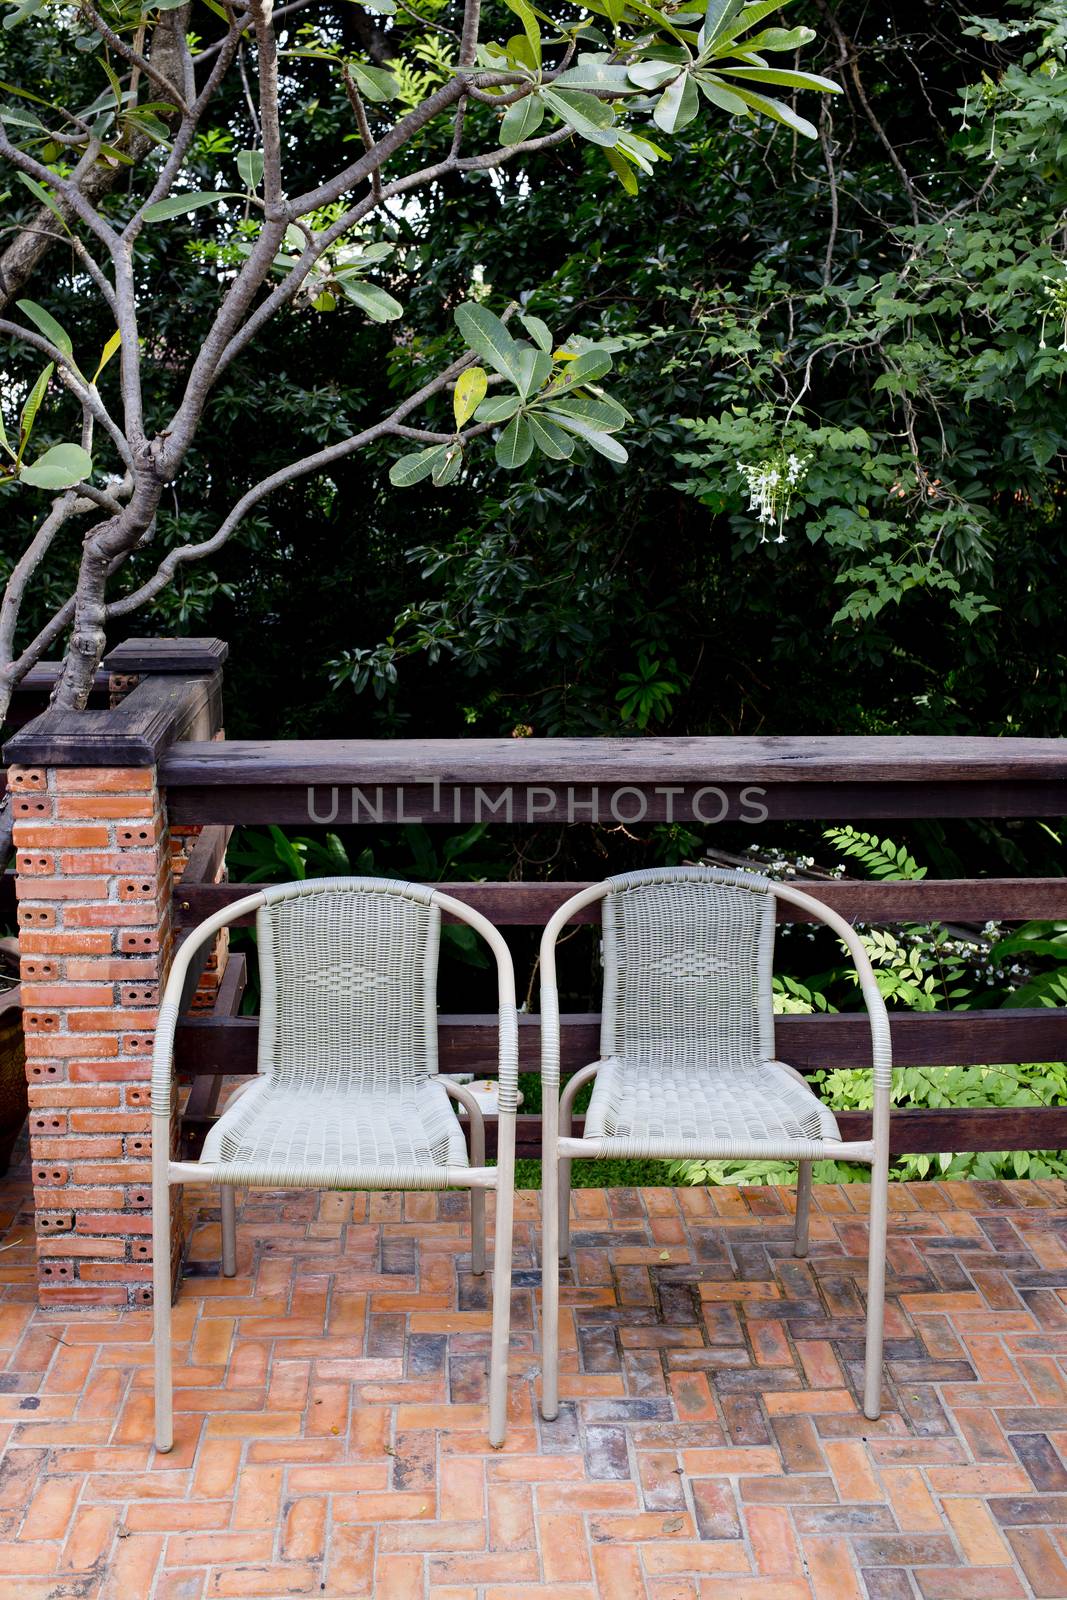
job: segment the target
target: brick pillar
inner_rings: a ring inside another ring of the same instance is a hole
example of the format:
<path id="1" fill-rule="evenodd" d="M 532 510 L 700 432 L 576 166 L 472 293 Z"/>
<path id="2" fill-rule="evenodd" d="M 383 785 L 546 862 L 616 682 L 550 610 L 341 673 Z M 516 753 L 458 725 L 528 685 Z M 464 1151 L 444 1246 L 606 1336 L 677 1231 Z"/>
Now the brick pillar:
<path id="1" fill-rule="evenodd" d="M 151 1196 L 149 1083 L 156 1008 L 172 950 L 171 847 L 165 810 L 153 767 L 10 767 L 8 780 L 13 806 L 24 1023 L 29 1084 L 31 1150 L 37 1221 L 39 1294 L 42 1304 L 142 1305 L 151 1302 Z"/>

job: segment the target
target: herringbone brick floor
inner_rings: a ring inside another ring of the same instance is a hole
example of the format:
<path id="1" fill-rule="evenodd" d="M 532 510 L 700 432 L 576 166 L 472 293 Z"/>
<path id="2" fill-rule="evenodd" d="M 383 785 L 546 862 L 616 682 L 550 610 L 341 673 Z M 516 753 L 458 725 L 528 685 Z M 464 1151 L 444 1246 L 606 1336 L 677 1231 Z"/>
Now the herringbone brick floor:
<path id="1" fill-rule="evenodd" d="M 375 1600 L 870 1600 L 1004 1600 L 1067 1596 L 1067 1249 L 1067 1188 L 1054 1182 L 898 1186 L 892 1190 L 886 1408 L 879 1424 L 865 1422 L 855 1400 L 861 1352 L 865 1189 L 818 1189 L 809 1261 L 790 1256 L 789 1190 L 576 1192 L 574 1273 L 564 1292 L 565 1408 L 552 1426 L 536 1414 L 537 1196 L 519 1196 L 511 1427 L 506 1450 L 490 1453 L 485 1440 L 486 1286 L 469 1275 L 465 1196 L 254 1196 L 242 1208 L 238 1279 L 217 1276 L 218 1222 L 211 1195 L 186 1195 L 194 1214 L 192 1262 L 175 1311 L 178 1425 L 174 1454 L 157 1458 L 152 1448 L 147 1315 L 37 1312 L 33 1305 L 30 1195 L 14 1185 L 0 1195 L 7 1244 L 0 1258 L 0 1594 L 13 1600 L 200 1600 L 209 1597 L 375 1596 Z"/>

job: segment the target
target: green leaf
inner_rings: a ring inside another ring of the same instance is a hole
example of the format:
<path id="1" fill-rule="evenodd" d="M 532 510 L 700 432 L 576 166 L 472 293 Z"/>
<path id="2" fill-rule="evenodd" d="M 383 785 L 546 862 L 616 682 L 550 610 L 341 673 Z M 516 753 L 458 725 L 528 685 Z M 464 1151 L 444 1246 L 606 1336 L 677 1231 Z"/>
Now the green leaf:
<path id="1" fill-rule="evenodd" d="M 553 346 L 553 340 L 551 332 L 543 320 L 530 314 L 520 314 L 519 319 L 539 350 L 551 353 Z"/>
<path id="2" fill-rule="evenodd" d="M 498 465 L 507 469 L 512 470 L 522 465 L 529 459 L 534 447 L 533 435 L 527 419 L 521 415 L 516 415 L 504 430 L 496 444 L 495 455 Z"/>
<path id="3" fill-rule="evenodd" d="M 409 487 L 430 476 L 437 464 L 442 461 L 448 452 L 449 445 L 440 444 L 403 457 L 393 463 L 389 473 L 390 482 L 396 487 Z"/>
<path id="4" fill-rule="evenodd" d="M 805 26 L 799 26 L 793 29 L 770 28 L 742 40 L 742 48 L 745 54 L 767 51 L 777 52 L 798 50 L 813 40 L 816 36 L 814 30 Z"/>
<path id="5" fill-rule="evenodd" d="M 792 87 L 830 93 L 841 93 L 841 86 L 832 80 L 817 74 L 783 69 L 750 67 L 736 67 L 717 65 L 716 71 L 734 78 L 786 87 Z"/>
<path id="6" fill-rule="evenodd" d="M 526 419 L 529 425 L 534 444 L 542 453 L 552 459 L 568 459 L 572 456 L 574 448 L 573 439 L 560 427 L 546 417 L 531 411 L 527 415 Z"/>
<path id="7" fill-rule="evenodd" d="M 529 45 L 535 68 L 540 68 L 542 60 L 541 35 L 539 25 L 534 12 L 525 0 L 505 0 L 506 5 L 520 19 Z"/>
<path id="8" fill-rule="evenodd" d="M 520 366 L 519 390 L 524 400 L 532 393 L 540 390 L 550 375 L 553 364 L 551 353 L 536 348 L 524 342 L 517 343 Z"/>
<path id="9" fill-rule="evenodd" d="M 97 368 L 92 380 L 94 386 L 102 372 L 121 346 L 122 338 L 121 331 L 116 329 L 115 333 L 109 338 L 105 345 Z"/>
<path id="10" fill-rule="evenodd" d="M 379 286 L 363 280 L 350 278 L 346 275 L 338 280 L 344 295 L 356 304 L 375 322 L 382 323 L 396 320 L 403 315 L 403 306 L 392 296 Z"/>
<path id="11" fill-rule="evenodd" d="M 603 146 L 611 146 L 617 142 L 618 130 L 613 126 L 614 114 L 611 108 L 595 97 L 578 91 L 560 91 L 546 87 L 541 90 L 543 98 L 553 111 L 577 133 L 590 142 Z"/>
<path id="12" fill-rule="evenodd" d="M 553 409 L 548 414 L 559 426 L 581 438 L 600 454 L 620 464 L 624 464 L 628 459 L 628 453 L 620 443 L 609 435 L 590 426 L 579 418 Z"/>
<path id="13" fill-rule="evenodd" d="M 97 64 L 101 67 L 108 79 L 115 101 L 116 111 L 121 112 L 124 101 L 124 92 L 118 76 L 108 62 L 103 57 L 95 57 Z"/>
<path id="14" fill-rule="evenodd" d="M 457 442 L 446 447 L 444 457 L 435 464 L 432 470 L 432 480 L 435 486 L 442 487 L 452 482 L 461 469 L 463 458 L 463 451 L 461 443 Z"/>
<path id="15" fill-rule="evenodd" d="M 362 95 L 373 102 L 383 103 L 395 98 L 399 92 L 399 84 L 395 76 L 384 68 L 374 67 L 353 61 L 348 63 L 348 68 Z"/>
<path id="16" fill-rule="evenodd" d="M 8 30 L 12 29 L 28 17 L 40 10 L 44 4 L 46 0 L 24 0 L 23 4 L 16 10 L 8 13 L 3 22 L 3 27 Z"/>
<path id="17" fill-rule="evenodd" d="M 603 432 L 616 432 L 631 419 L 622 406 L 609 397 L 595 398 L 590 395 L 580 393 L 545 396 L 545 403 L 555 411 L 576 417 Z"/>
<path id="18" fill-rule="evenodd" d="M 635 86 L 650 91 L 658 89 L 682 73 L 683 63 L 654 59 L 638 62 L 626 70 Z"/>
<path id="19" fill-rule="evenodd" d="M 145 208 L 144 219 L 149 222 L 166 220 L 227 199 L 244 197 L 228 191 L 200 191 L 170 196 Z"/>
<path id="20" fill-rule="evenodd" d="M 474 414 L 485 397 L 487 390 L 487 374 L 482 366 L 472 366 L 463 371 L 457 379 L 453 395 L 453 407 L 457 429 L 461 429 Z"/>
<path id="21" fill-rule="evenodd" d="M 65 231 L 70 232 L 64 215 L 59 205 L 47 189 L 27 174 L 19 171 L 16 175 L 38 200 L 57 216 L 63 225 Z"/>
<path id="22" fill-rule="evenodd" d="M 666 133 L 673 133 L 687 126 L 699 113 L 699 94 L 693 78 L 688 72 L 677 78 L 667 87 L 657 103 L 653 115 L 654 122 Z"/>
<path id="23" fill-rule="evenodd" d="M 519 387 L 522 376 L 522 370 L 518 343 L 514 340 L 501 320 L 485 307 L 472 302 L 467 302 L 457 307 L 454 313 L 454 319 L 468 347 L 502 375 Z"/>
<path id="24" fill-rule="evenodd" d="M 506 395 L 502 396 L 492 396 L 481 402 L 476 413 L 476 421 L 494 424 L 508 420 L 520 409 L 521 401 L 517 395 Z"/>
<path id="25" fill-rule="evenodd" d="M 516 145 L 529 137 L 540 127 L 545 115 L 545 104 L 538 94 L 530 94 L 507 107 L 499 132 L 500 141 L 503 146 Z"/>
<path id="26" fill-rule="evenodd" d="M 21 458 L 33 429 L 34 423 L 54 370 L 54 363 L 49 363 L 37 379 L 24 404 L 20 418 L 19 458 Z"/>
<path id="27" fill-rule="evenodd" d="M 264 155 L 262 151 L 256 150 L 241 150 L 236 157 L 236 164 L 239 176 L 246 185 L 249 191 L 253 192 L 257 190 L 263 179 L 264 167 Z"/>
<path id="28" fill-rule="evenodd" d="M 53 490 L 69 488 L 86 480 L 92 472 L 92 458 L 80 445 L 73 443 L 61 443 L 51 447 L 32 464 L 21 469 L 20 480 L 36 487 Z"/>
<path id="29" fill-rule="evenodd" d="M 584 383 L 594 382 L 608 373 L 612 367 L 612 357 L 606 350 L 592 349 L 583 352 L 566 364 L 552 391 L 554 394 L 575 388 Z"/>
<path id="30" fill-rule="evenodd" d="M 636 196 L 639 191 L 639 185 L 632 157 L 621 154 L 618 147 L 604 150 L 605 158 L 626 192 L 632 196 Z M 646 170 L 643 163 L 641 163 L 642 169 Z"/>
<path id="31" fill-rule="evenodd" d="M 818 138 L 816 127 L 795 112 L 789 105 L 776 99 L 761 95 L 735 84 L 731 84 L 730 88 L 748 107 L 773 119 L 812 139 Z"/>
<path id="32" fill-rule="evenodd" d="M 703 23 L 700 34 L 700 43 L 702 48 L 713 42 L 722 30 L 742 11 L 744 0 L 708 0 Z"/>
<path id="33" fill-rule="evenodd" d="M 2 448 L 10 455 L 14 454 L 11 448 L 7 435 L 3 420 L 2 413 L 0 413 L 0 448 Z"/>
<path id="34" fill-rule="evenodd" d="M 623 65 L 612 64 L 604 57 L 591 55 L 579 58 L 575 64 L 554 79 L 554 88 L 590 91 L 609 91 L 614 95 L 636 93 L 637 89 L 631 78 L 630 69 Z"/>
<path id="35" fill-rule="evenodd" d="M 697 72 L 694 76 L 700 90 L 708 100 L 730 115 L 747 115 L 748 111 L 745 102 L 725 87 L 720 80 L 709 77 L 702 72 Z"/>
<path id="36" fill-rule="evenodd" d="M 33 301 L 24 299 L 16 302 L 18 308 L 56 348 L 69 358 L 72 358 L 72 343 L 70 337 L 48 311 Z"/>

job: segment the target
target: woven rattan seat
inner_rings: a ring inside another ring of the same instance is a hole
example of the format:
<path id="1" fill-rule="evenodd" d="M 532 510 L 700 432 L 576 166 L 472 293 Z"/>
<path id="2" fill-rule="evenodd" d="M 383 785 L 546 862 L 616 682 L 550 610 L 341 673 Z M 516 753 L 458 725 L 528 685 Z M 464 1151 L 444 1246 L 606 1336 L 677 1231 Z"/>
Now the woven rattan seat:
<path id="1" fill-rule="evenodd" d="M 282 1183 L 294 1167 L 306 1173 L 336 1173 L 341 1167 L 394 1170 L 469 1166 L 465 1137 L 451 1101 L 441 1084 L 430 1078 L 389 1095 L 356 1090 L 300 1091 L 272 1086 L 269 1080 L 256 1083 L 224 1112 L 205 1139 L 200 1160 L 228 1169 L 228 1182 L 261 1184 Z"/>
<path id="2" fill-rule="evenodd" d="M 196 928 L 178 949 L 160 1008 L 153 1061 L 153 1280 L 156 1358 L 156 1435 L 159 1450 L 172 1448 L 170 1186 L 191 1180 L 220 1186 L 223 1272 L 232 1277 L 237 1268 L 234 1187 L 389 1190 L 470 1187 L 472 1226 L 471 1269 L 485 1272 L 485 1191 L 497 1191 L 489 1397 L 489 1442 L 500 1446 L 505 1434 L 517 1084 L 517 1023 L 512 962 L 502 936 L 478 912 L 428 886 L 367 878 L 335 878 L 272 886 L 235 903 Z M 172 1161 L 172 1042 L 190 967 L 197 951 L 227 924 L 255 911 L 261 995 L 257 1077 L 238 1090 L 204 1141 L 199 1161 Z M 496 957 L 500 1021 L 498 1154 L 496 1167 L 486 1166 L 483 1117 L 475 1096 L 438 1074 L 436 984 L 442 910 L 481 933 Z M 470 1113 L 470 1156 L 454 1103 L 458 1100 Z"/>
<path id="3" fill-rule="evenodd" d="M 662 868 L 620 876 L 584 890 L 560 907 L 547 926 L 541 946 L 543 1122 L 543 1415 L 550 1421 L 558 1415 L 558 1334 L 559 1258 L 569 1251 L 569 1190 L 572 1159 L 605 1157 L 725 1160 L 796 1160 L 799 1164 L 794 1253 L 806 1255 L 813 1160 L 832 1158 L 868 1164 L 872 1170 L 864 1410 L 871 1419 L 880 1415 L 891 1056 L 888 1018 L 864 947 L 846 922 L 819 901 L 791 887 L 747 872 L 707 868 Z M 857 973 L 871 1028 L 874 1118 L 871 1139 L 844 1142 L 835 1118 L 794 1068 L 776 1059 L 772 970 L 777 900 L 831 926 L 846 946 Z M 560 1023 L 555 961 L 558 936 L 570 917 L 598 901 L 602 903 L 604 968 L 600 1059 L 573 1074 L 560 1096 Z M 594 1086 L 582 1137 L 570 1137 L 575 1092 L 592 1078 Z"/>
<path id="4" fill-rule="evenodd" d="M 602 1155 L 630 1156 L 636 1144 L 652 1140 L 681 1149 L 691 1147 L 706 1155 L 710 1146 L 747 1142 L 755 1151 L 762 1144 L 770 1144 L 781 1154 L 790 1143 L 799 1146 L 793 1155 L 809 1156 L 812 1141 L 841 1138 L 834 1115 L 789 1067 L 773 1061 L 714 1062 L 703 1059 L 659 1060 L 628 1056 L 609 1059 L 599 1066 L 585 1123 L 585 1137 L 600 1139 Z"/>

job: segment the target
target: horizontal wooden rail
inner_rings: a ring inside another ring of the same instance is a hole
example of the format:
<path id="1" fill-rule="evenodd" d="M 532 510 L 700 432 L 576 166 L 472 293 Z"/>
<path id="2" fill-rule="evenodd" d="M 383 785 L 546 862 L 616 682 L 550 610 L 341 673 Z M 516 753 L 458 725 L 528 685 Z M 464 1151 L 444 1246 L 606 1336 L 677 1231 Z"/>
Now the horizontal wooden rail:
<path id="1" fill-rule="evenodd" d="M 905 882 L 795 881 L 795 886 L 853 921 L 878 923 L 939 921 L 963 923 L 1067 918 L 1067 878 L 1030 879 L 926 880 Z M 441 883 L 436 887 L 480 911 L 499 926 L 543 926 L 562 903 L 588 885 L 578 882 Z M 256 885 L 191 881 L 188 870 L 174 891 L 179 925 L 194 924 L 253 892 Z M 793 923 L 813 920 L 806 911 L 778 901 L 779 921 Z M 600 903 L 583 909 L 574 920 L 579 923 L 600 923 Z M 225 830 L 203 830 L 214 839 Z"/>
<path id="2" fill-rule="evenodd" d="M 1067 741 L 1056 739 L 857 737 L 641 737 L 634 738 L 184 742 L 172 745 L 160 760 L 173 818 L 182 822 L 371 823 L 418 821 L 456 825 L 479 822 L 740 822 L 747 825 L 792 819 L 848 820 L 909 817 L 1061 816 L 1067 813 Z"/>
<path id="3" fill-rule="evenodd" d="M 1067 1060 L 1067 1009 L 1039 1008 L 989 1011 L 899 1012 L 890 1016 L 896 1066 L 969 1065 Z M 832 1067 L 862 1067 L 870 1064 L 870 1030 L 863 1012 L 776 1017 L 776 1035 L 779 1058 L 805 1072 Z M 255 1073 L 259 1021 L 254 1017 L 182 1021 L 176 1034 L 176 1060 L 179 1072 L 194 1075 L 206 1072 Z M 472 1071 L 479 1076 L 496 1075 L 496 1018 L 490 1015 L 441 1016 L 439 1027 L 439 1054 L 442 1071 Z M 562 1017 L 562 1063 L 565 1071 L 574 1071 L 598 1057 L 600 1018 L 594 1014 L 572 1014 Z M 523 1016 L 519 1026 L 520 1066 L 523 1071 L 540 1071 L 540 1024 L 537 1016 Z"/>

